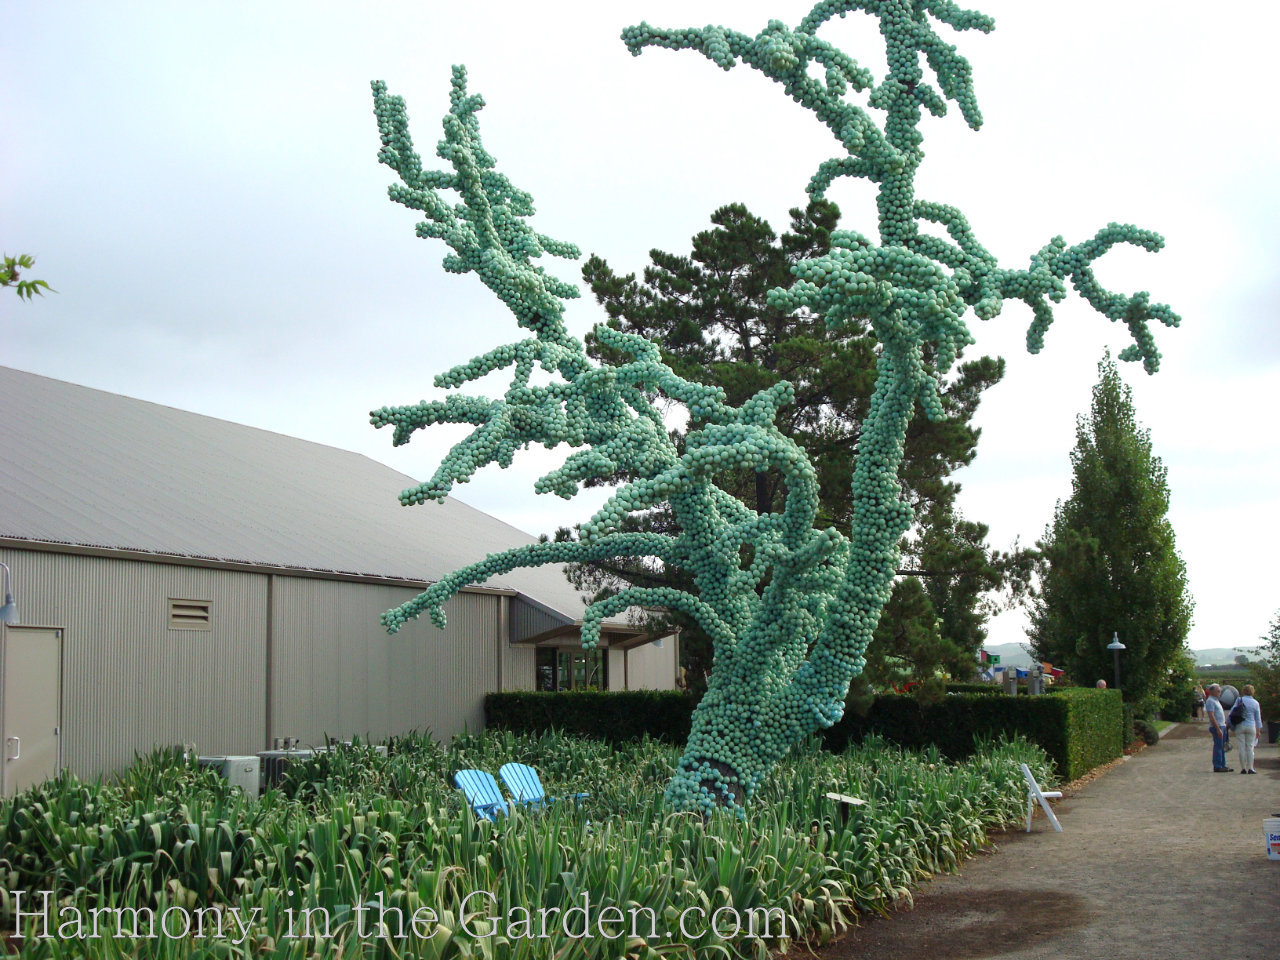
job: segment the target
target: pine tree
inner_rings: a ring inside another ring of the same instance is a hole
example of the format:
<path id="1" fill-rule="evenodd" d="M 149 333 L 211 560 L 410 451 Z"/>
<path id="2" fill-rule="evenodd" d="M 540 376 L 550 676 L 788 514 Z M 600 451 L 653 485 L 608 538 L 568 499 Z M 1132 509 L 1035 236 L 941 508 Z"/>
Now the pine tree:
<path id="1" fill-rule="evenodd" d="M 1076 445 L 1072 452 L 1073 494 L 1058 506 L 1042 543 L 1041 586 L 1034 602 L 1029 633 L 1036 656 L 1064 667 L 1077 683 L 1112 677 L 1114 655 L 1106 647 L 1117 633 L 1126 650 L 1121 654 L 1121 685 L 1126 699 L 1142 714 L 1154 711 L 1190 628 L 1193 604 L 1187 589 L 1185 567 L 1176 549 L 1174 532 L 1168 518 L 1169 492 L 1164 465 L 1153 453 L 1149 434 L 1136 420 L 1131 393 L 1108 354 L 1099 364 L 1099 381 L 1094 388 L 1090 415 L 1078 419 Z"/>
<path id="2" fill-rule="evenodd" d="M 796 387 L 795 400 L 779 411 L 778 427 L 805 450 L 818 473 L 821 523 L 844 529 L 851 521 L 852 493 L 848 483 L 862 420 L 867 414 L 874 385 L 877 342 L 867 322 L 855 321 L 834 330 L 806 306 L 788 310 L 768 300 L 768 291 L 792 286 L 794 264 L 827 253 L 841 214 L 833 202 L 820 200 L 790 211 L 790 229 L 781 235 L 739 203 L 723 206 L 711 215 L 712 228 L 696 234 L 687 257 L 654 249 L 642 277 L 617 275 L 603 258 L 592 256 L 583 267 L 583 278 L 606 311 L 612 328 L 642 336 L 659 347 L 664 362 L 686 379 L 723 388 L 734 405 L 785 379 Z M 983 392 L 1003 377 L 1003 360 L 986 356 L 963 364 L 941 392 L 945 418 L 932 422 L 918 410 L 908 429 L 901 475 L 904 495 L 922 525 L 903 543 L 905 577 L 897 581 L 869 650 L 865 679 L 875 687 L 944 670 L 955 675 L 971 668 L 992 608 L 983 594 L 1003 588 L 1008 570 L 1022 555 L 993 552 L 985 542 L 987 527 L 963 519 L 954 503 L 959 489 L 949 475 L 974 458 L 979 431 L 970 424 Z M 681 570 L 621 559 L 598 568 L 575 567 L 569 574 L 579 587 L 600 597 L 627 584 L 688 586 Z M 786 489 L 778 469 L 722 476 L 719 485 L 761 514 L 772 512 Z M 711 667 L 711 646 L 695 622 L 679 618 L 686 673 L 696 689 Z M 668 530 L 671 518 L 665 510 L 646 516 L 636 529 Z M 594 338 L 589 351 L 598 359 L 612 359 Z"/>

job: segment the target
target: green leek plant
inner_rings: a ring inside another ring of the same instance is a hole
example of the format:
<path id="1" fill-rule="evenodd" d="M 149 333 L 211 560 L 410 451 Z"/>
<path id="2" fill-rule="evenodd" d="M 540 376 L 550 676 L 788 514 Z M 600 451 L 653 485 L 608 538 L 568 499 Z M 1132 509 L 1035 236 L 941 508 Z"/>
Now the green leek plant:
<path id="1" fill-rule="evenodd" d="M 115 782 L 85 783 L 66 775 L 0 803 L 0 922 L 12 928 L 16 893 L 29 913 L 33 891 L 51 890 L 58 907 L 95 908 L 222 910 L 226 929 L 135 940 L 108 915 L 95 939 L 64 929 L 62 939 L 37 939 L 40 929 L 28 919 L 20 955 L 32 958 L 187 960 L 210 958 L 471 958 L 521 960 L 550 957 L 654 957 L 677 950 L 701 957 L 765 957 L 798 943 L 818 945 L 841 933 L 861 913 L 885 911 L 930 875 L 949 870 L 1020 816 L 1026 792 L 1017 763 L 1026 761 L 1044 783 L 1052 779 L 1044 753 L 1024 742 L 982 744 L 967 762 L 949 764 L 935 751 L 911 753 L 872 738 L 836 756 L 809 742 L 796 748 L 763 785 L 750 811 L 717 810 L 707 817 L 673 811 L 661 798 L 677 749 L 652 741 L 613 746 L 549 734 L 538 737 L 496 733 L 457 738 L 445 748 L 423 735 L 396 739 L 386 758 L 359 748 L 298 764 L 280 787 L 250 800 L 168 751 L 145 757 Z M 534 764 L 551 794 L 590 793 L 585 800 L 514 812 L 498 822 L 478 821 L 448 779 L 459 766 L 493 770 L 509 760 Z M 597 919 L 610 907 L 637 918 L 635 933 L 621 924 L 618 938 L 567 935 L 553 912 L 543 939 L 537 913 L 580 907 L 586 896 Z M 683 910 L 783 911 L 763 939 L 694 922 L 687 938 L 678 933 Z M 844 822 L 826 792 L 854 794 L 868 801 Z M 425 908 L 435 912 L 429 938 L 406 921 Z M 511 926 L 513 907 L 530 910 L 531 928 Z M 242 932 L 226 915 L 234 907 L 247 922 Z M 378 936 L 378 917 L 386 915 L 390 938 Z"/>

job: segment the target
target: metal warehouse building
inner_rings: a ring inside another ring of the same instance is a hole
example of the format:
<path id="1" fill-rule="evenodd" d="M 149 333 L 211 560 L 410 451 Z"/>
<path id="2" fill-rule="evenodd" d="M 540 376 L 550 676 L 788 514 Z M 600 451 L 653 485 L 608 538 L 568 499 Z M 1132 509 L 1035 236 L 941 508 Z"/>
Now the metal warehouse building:
<path id="1" fill-rule="evenodd" d="M 2 788 L 7 795 L 62 768 L 84 777 L 118 769 L 155 745 L 190 743 L 202 754 L 252 754 L 284 736 L 319 744 L 325 735 L 380 737 L 417 728 L 444 737 L 483 725 L 483 694 L 496 690 L 563 689 L 589 684 L 610 689 L 672 688 L 678 671 L 678 642 L 655 643 L 624 621 L 609 622 L 600 654 L 587 654 L 577 645 L 583 603 L 558 566 L 518 571 L 467 589 L 447 604 L 448 628 L 440 631 L 423 618 L 389 637 L 377 617 L 448 572 L 496 551 L 533 542 L 535 538 L 458 501 L 403 509 L 396 494 L 416 481 L 364 456 L 295 438 L 0 367 L 0 561 L 8 566 L 21 625 L 0 627 L 0 732 L 6 746 Z"/>

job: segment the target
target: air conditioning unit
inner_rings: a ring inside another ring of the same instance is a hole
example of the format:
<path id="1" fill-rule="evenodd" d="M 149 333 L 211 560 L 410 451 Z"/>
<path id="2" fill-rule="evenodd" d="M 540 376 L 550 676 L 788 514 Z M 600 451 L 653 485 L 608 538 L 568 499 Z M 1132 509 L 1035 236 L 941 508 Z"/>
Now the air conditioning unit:
<path id="1" fill-rule="evenodd" d="M 261 780 L 262 788 L 266 789 L 278 785 L 283 777 L 285 771 L 290 764 L 315 756 L 316 750 L 294 748 L 263 751 L 257 754 L 257 758 L 261 760 Z"/>
<path id="2" fill-rule="evenodd" d="M 201 766 L 215 769 L 223 779 L 227 780 L 231 786 L 241 788 L 246 796 L 257 798 L 260 794 L 261 770 L 261 762 L 258 756 L 201 756 L 196 759 Z"/>
<path id="3" fill-rule="evenodd" d="M 343 741 L 337 740 L 330 740 L 327 745 L 314 748 L 316 753 L 330 752 L 345 748 L 353 748 L 354 742 L 350 740 Z M 375 755 L 384 758 L 388 756 L 388 749 L 386 744 L 371 745 Z M 368 749 L 369 745 L 366 743 L 361 743 L 361 749 Z"/>
<path id="4" fill-rule="evenodd" d="M 314 757 L 318 754 L 335 751 L 353 744 L 349 741 L 333 741 L 326 745 L 313 748 L 301 748 L 295 747 L 267 750 L 256 754 L 261 766 L 261 789 L 265 790 L 279 784 L 289 764 Z M 374 753 L 381 757 L 387 757 L 387 745 L 373 745 Z"/>
<path id="5" fill-rule="evenodd" d="M 344 742 L 332 743 L 326 748 L 317 748 L 317 752 L 331 751 L 340 749 L 353 747 L 352 741 L 342 741 Z M 379 745 L 372 745 L 372 749 L 376 756 L 385 758 L 387 755 L 387 747 L 384 743 Z M 361 745 L 361 749 L 368 749 L 369 745 Z"/>

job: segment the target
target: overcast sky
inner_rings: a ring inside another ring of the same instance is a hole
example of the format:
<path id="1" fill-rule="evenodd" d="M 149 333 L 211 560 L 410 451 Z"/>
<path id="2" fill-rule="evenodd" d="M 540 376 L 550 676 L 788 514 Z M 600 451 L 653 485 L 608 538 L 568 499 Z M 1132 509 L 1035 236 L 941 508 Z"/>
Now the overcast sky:
<path id="1" fill-rule="evenodd" d="M 632 59 L 617 36 L 639 20 L 670 27 L 717 23 L 754 35 L 773 17 L 795 26 L 809 6 L 787 0 L 630 0 L 529 3 L 100 3 L 3 3 L 0 74 L 5 106 L 0 158 L 0 247 L 38 256 L 37 271 L 59 291 L 31 304 L 0 298 L 0 364 L 363 452 L 422 479 L 460 433 L 441 427 L 399 450 L 366 423 L 369 409 L 433 396 L 432 374 L 518 336 L 513 320 L 476 279 L 442 272 L 443 244 L 414 238 L 414 214 L 385 199 L 392 172 L 379 164 L 368 82 L 378 78 L 407 99 L 420 153 L 430 160 L 447 102 L 450 64 L 468 65 L 472 90 L 486 96 L 481 132 L 502 171 L 537 200 L 537 229 L 603 256 L 621 273 L 642 269 L 652 247 L 683 253 L 716 206 L 740 201 L 781 229 L 817 164 L 835 153 L 829 132 L 761 75 L 742 66 L 726 74 L 697 54 L 652 50 Z M 985 126 L 974 134 L 957 115 L 926 119 L 919 196 L 959 206 L 1002 265 L 1020 267 L 1055 234 L 1077 243 L 1110 221 L 1138 223 L 1168 238 L 1163 253 L 1115 250 L 1098 267 L 1104 285 L 1123 292 L 1145 289 L 1183 314 L 1181 329 L 1156 329 L 1164 365 L 1153 378 L 1131 363 L 1122 369 L 1172 486 L 1171 517 L 1197 605 L 1192 647 L 1253 645 L 1279 607 L 1276 389 L 1280 379 L 1278 126 L 1270 115 L 1280 4 L 1253 0 L 1215 17 L 1203 5 L 1165 0 L 1075 0 L 1070 5 L 988 0 L 996 31 L 954 35 L 971 65 Z M 960 475 L 965 514 L 990 524 L 993 544 L 1034 543 L 1070 487 L 1069 452 L 1104 349 L 1122 350 L 1129 338 L 1071 294 L 1036 357 L 1024 350 L 1029 310 L 1013 304 L 991 322 L 970 321 L 979 351 L 1006 357 L 1008 376 L 983 399 L 978 459 Z M 536 534 L 587 518 L 601 499 L 597 491 L 568 502 L 532 493 L 532 481 L 562 457 L 537 453 L 504 472 L 492 467 L 455 495 Z M 860 15 L 828 25 L 822 33 L 880 76 L 885 63 L 871 19 Z M 867 185 L 834 187 L 847 226 L 874 234 L 874 211 Z M 588 297 L 569 308 L 571 326 L 581 333 L 603 317 Z M 995 620 L 990 642 L 1023 641 L 1020 613 Z M 577 280 L 575 264 L 545 260 L 554 273 Z"/>

